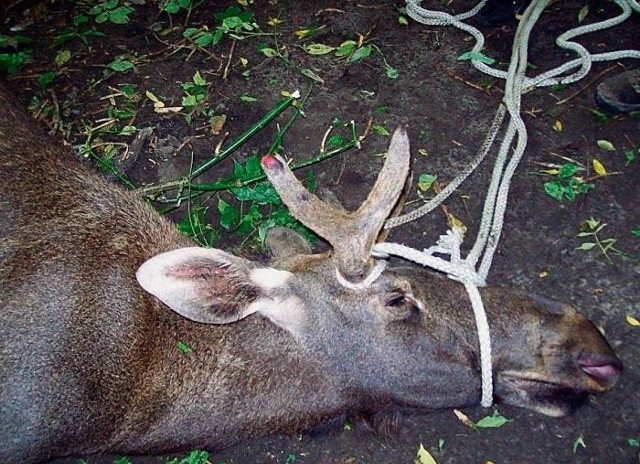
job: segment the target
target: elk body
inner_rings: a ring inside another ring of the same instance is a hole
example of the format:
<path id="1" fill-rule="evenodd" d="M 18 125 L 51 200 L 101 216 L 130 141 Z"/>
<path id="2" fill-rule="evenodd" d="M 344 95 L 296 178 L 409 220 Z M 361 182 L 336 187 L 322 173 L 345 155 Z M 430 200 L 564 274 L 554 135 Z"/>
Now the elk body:
<path id="1" fill-rule="evenodd" d="M 120 188 L 89 171 L 10 103 L 6 92 L 0 88 L 0 423 L 0 462 L 39 462 L 61 456 L 109 452 L 152 454 L 190 448 L 221 448 L 250 436 L 307 429 L 350 413 L 420 411 L 477 404 L 481 393 L 476 331 L 464 288 L 451 280 L 413 266 L 390 266 L 367 288 L 347 288 L 338 281 L 337 271 L 349 282 L 358 282 L 369 273 L 371 248 L 386 216 L 395 204 L 408 170 L 410 146 L 402 129 L 393 136 L 387 161 L 367 201 L 354 213 L 334 210 L 303 189 L 279 158 L 265 157 L 263 167 L 293 213 L 332 244 L 333 253 L 312 254 L 298 236 L 280 228 L 269 236 L 273 258 L 267 266 L 219 250 L 198 248 L 133 193 Z M 623 367 L 597 330 L 570 307 L 494 287 L 482 290 L 493 337 L 494 390 L 496 400 L 554 415 L 567 414 L 590 395 L 613 387 Z M 178 349 L 180 341 L 190 347 L 191 353 Z"/>

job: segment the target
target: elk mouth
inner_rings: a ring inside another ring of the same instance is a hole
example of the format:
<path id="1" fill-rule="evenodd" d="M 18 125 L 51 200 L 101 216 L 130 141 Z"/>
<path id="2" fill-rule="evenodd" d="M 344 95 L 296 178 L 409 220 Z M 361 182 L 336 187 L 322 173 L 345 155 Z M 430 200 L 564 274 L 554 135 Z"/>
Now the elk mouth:
<path id="1" fill-rule="evenodd" d="M 528 371 L 518 371 L 514 370 L 501 372 L 496 387 L 496 398 L 508 404 L 536 411 L 549 416 L 558 417 L 569 414 L 586 402 L 590 394 L 602 393 L 613 387 L 618 380 L 623 370 L 622 362 L 613 354 L 582 351 L 574 360 L 572 365 L 557 369 L 556 373 L 544 373 Z"/>
<path id="2" fill-rule="evenodd" d="M 505 373 L 500 376 L 500 383 L 495 393 L 498 400 L 505 403 L 531 410 L 553 417 L 559 417 L 569 414 L 582 405 L 587 401 L 590 391 L 573 387 L 565 384 L 529 377 L 519 373 Z"/>

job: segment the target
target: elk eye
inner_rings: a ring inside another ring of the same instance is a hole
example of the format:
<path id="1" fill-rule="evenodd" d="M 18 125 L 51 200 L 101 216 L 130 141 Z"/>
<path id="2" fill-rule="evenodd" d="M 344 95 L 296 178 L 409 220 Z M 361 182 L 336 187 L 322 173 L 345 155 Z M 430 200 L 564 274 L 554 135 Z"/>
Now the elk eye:
<path id="1" fill-rule="evenodd" d="M 409 295 L 403 292 L 398 291 L 392 293 L 387 297 L 386 304 L 387 309 L 398 319 L 405 320 L 418 317 L 420 313 L 419 307 L 414 299 Z"/>
<path id="2" fill-rule="evenodd" d="M 400 292 L 393 292 L 387 299 L 386 306 L 391 308 L 395 308 L 400 307 L 406 304 L 407 300 L 406 295 Z"/>

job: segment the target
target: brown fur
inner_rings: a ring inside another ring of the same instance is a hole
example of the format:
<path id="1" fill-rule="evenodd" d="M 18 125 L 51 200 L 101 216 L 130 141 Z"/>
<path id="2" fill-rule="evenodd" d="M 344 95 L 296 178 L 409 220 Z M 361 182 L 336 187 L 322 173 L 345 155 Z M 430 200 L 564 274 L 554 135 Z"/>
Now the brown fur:
<path id="1" fill-rule="evenodd" d="M 336 281 L 334 272 L 341 261 L 331 254 L 310 255 L 302 242 L 282 232 L 271 269 L 219 250 L 186 249 L 198 259 L 182 259 L 183 248 L 194 246 L 132 192 L 110 184 L 84 166 L 10 103 L 11 97 L 0 87 L 0 325 L 0 461 L 5 462 L 38 462 L 61 456 L 97 453 L 156 453 L 189 448 L 221 448 L 250 436 L 311 428 L 354 413 L 417 411 L 476 404 L 480 397 L 477 338 L 464 288 L 455 282 L 414 267 L 391 267 L 367 290 L 347 290 Z M 622 366 L 597 330 L 573 309 L 491 287 L 483 292 L 493 336 L 496 399 L 554 415 L 568 413 L 590 393 L 603 392 L 615 384 Z M 171 309 L 140 286 L 135 275 L 165 298 Z M 178 343 L 188 344 L 191 353 L 180 351 Z M 157 271 L 160 284 L 148 276 Z M 150 273 L 140 268 L 154 262 Z"/>

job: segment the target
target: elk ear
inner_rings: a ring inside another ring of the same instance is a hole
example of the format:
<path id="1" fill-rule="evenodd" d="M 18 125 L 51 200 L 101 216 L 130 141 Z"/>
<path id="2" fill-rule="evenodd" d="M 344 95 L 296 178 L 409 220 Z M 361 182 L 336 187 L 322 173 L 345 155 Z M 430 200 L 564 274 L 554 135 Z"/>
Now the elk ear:
<path id="1" fill-rule="evenodd" d="M 274 302 L 267 296 L 270 290 L 284 286 L 291 275 L 289 272 L 268 268 L 259 268 L 251 262 L 216 249 L 191 247 L 178 249 L 160 254 L 143 263 L 136 274 L 139 284 L 146 290 L 182 316 L 198 322 L 213 324 L 226 324 L 242 319 L 255 312 L 269 312 Z"/>

